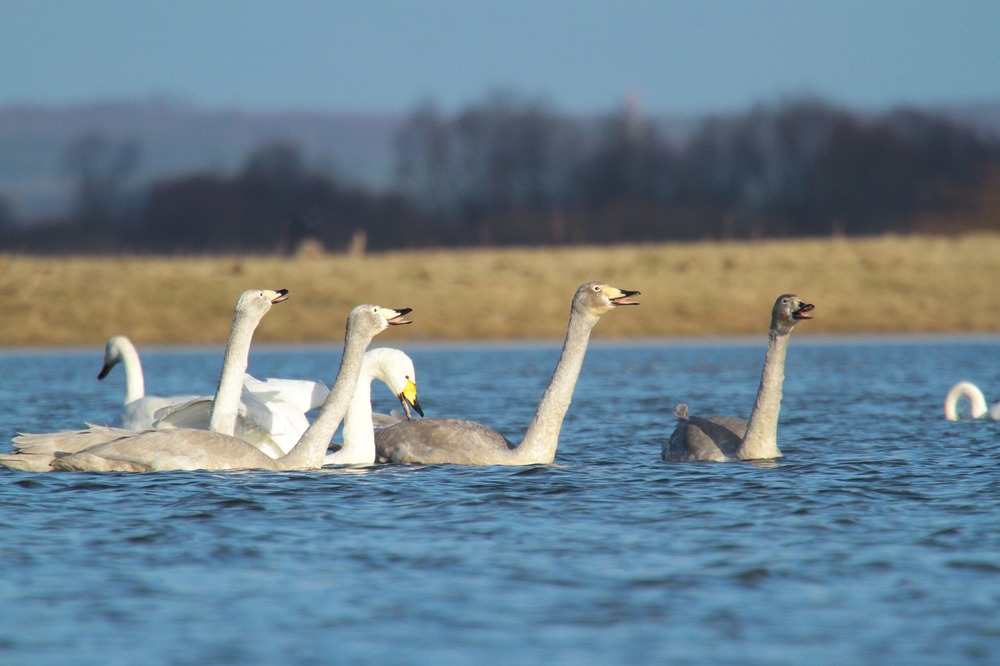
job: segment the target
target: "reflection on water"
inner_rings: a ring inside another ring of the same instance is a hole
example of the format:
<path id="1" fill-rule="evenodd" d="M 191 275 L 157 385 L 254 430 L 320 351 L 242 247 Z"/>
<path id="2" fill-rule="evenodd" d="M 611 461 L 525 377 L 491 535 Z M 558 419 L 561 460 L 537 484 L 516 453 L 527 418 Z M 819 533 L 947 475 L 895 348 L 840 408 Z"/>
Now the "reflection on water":
<path id="1" fill-rule="evenodd" d="M 1000 342 L 814 343 L 802 337 L 790 349 L 780 431 L 784 459 L 748 464 L 672 464 L 659 461 L 659 446 L 672 427 L 674 405 L 684 400 L 695 413 L 748 414 L 759 377 L 764 341 L 725 345 L 597 345 L 590 350 L 564 429 L 555 465 L 520 468 L 384 467 L 285 473 L 35 474 L 0 471 L 0 554 L 8 572 L 0 580 L 0 652 L 5 663 L 497 663 L 996 663 L 1000 653 L 1000 422 L 943 420 L 943 395 L 957 379 L 975 380 L 992 400 L 1000 399 Z M 559 354 L 555 345 L 508 347 L 412 347 L 422 404 L 428 415 L 474 418 L 517 439 L 527 424 Z M 0 354 L 0 428 L 6 441 L 18 430 L 53 430 L 113 417 L 123 391 L 120 372 L 99 383 L 100 349 L 88 353 Z M 221 349 L 146 353 L 147 389 L 154 393 L 212 392 Z M 253 352 L 251 370 L 255 375 L 332 379 L 340 355 L 334 349 L 262 349 Z M 378 384 L 374 387 L 375 407 L 385 411 L 399 404 Z"/>

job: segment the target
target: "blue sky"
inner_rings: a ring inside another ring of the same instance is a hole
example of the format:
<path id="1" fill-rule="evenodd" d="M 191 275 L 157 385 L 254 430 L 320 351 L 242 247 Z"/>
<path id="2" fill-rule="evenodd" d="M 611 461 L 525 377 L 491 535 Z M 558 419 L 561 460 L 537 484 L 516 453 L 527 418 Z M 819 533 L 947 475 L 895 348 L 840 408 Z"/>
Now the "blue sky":
<path id="1" fill-rule="evenodd" d="M 1 0 L 0 5 L 0 103 L 68 103 L 165 95 L 210 108 L 237 107 L 253 110 L 302 109 L 402 113 L 427 99 L 450 111 L 482 99 L 491 90 L 506 89 L 544 100 L 559 111 L 591 113 L 616 109 L 632 94 L 648 113 L 684 114 L 740 110 L 808 93 L 845 106 L 876 110 L 902 104 L 927 105 L 1000 101 L 1000 0 L 703 0 L 686 2 L 617 0 L 422 0 L 278 0 Z"/>

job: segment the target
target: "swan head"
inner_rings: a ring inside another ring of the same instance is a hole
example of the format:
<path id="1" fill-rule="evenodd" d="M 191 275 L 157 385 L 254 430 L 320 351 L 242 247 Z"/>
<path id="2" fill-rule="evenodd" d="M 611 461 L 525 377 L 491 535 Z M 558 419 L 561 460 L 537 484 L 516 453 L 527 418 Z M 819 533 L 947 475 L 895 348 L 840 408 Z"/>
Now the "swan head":
<path id="1" fill-rule="evenodd" d="M 362 331 L 367 329 L 370 335 L 375 335 L 393 325 L 403 325 L 413 323 L 404 316 L 411 312 L 412 308 L 388 308 L 376 305 L 365 304 L 354 307 L 348 317 L 347 328 L 362 327 Z"/>
<path id="2" fill-rule="evenodd" d="M 104 379 L 110 372 L 112 368 L 123 360 L 123 354 L 125 349 L 133 348 L 131 341 L 125 336 L 121 335 L 117 335 L 110 338 L 106 344 L 103 364 L 102 368 L 97 377 L 100 380 Z"/>
<path id="3" fill-rule="evenodd" d="M 251 289 L 242 293 L 236 304 L 235 311 L 238 314 L 249 315 L 258 318 L 262 318 L 270 309 L 274 304 L 287 300 L 288 296 L 288 289 L 271 290 L 265 289 Z"/>
<path id="4" fill-rule="evenodd" d="M 642 292 L 636 291 L 624 290 L 598 282 L 587 282 L 579 287 L 574 297 L 573 304 L 573 310 L 584 313 L 599 316 L 619 306 L 632 305 L 638 305 L 638 302 L 631 301 L 630 297 L 638 295 Z"/>
<path id="5" fill-rule="evenodd" d="M 418 401 L 414 366 L 411 359 L 402 351 L 391 348 L 376 348 L 365 353 L 364 362 L 370 376 L 383 382 L 400 402 L 408 421 L 411 417 L 411 407 L 421 416 L 425 415 Z"/>
<path id="6" fill-rule="evenodd" d="M 772 328 L 783 334 L 789 333 L 798 321 L 812 319 L 811 311 L 816 307 L 812 304 L 804 302 L 801 298 L 793 294 L 784 294 L 778 297 L 772 310 Z"/>

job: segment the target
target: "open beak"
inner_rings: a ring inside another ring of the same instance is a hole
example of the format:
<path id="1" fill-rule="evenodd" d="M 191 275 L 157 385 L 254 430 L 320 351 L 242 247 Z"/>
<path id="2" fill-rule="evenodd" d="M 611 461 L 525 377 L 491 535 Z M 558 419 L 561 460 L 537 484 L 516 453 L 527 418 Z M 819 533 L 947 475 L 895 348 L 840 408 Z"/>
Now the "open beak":
<path id="1" fill-rule="evenodd" d="M 269 294 L 273 294 L 270 299 L 272 304 L 278 303 L 284 301 L 288 299 L 288 289 L 280 289 L 278 290 L 269 291 Z"/>
<path id="2" fill-rule="evenodd" d="M 408 380 L 405 390 L 397 396 L 402 406 L 408 420 L 411 420 L 410 405 L 422 418 L 424 414 L 417 398 L 417 389 L 415 384 L 412 380 Z"/>
<path id="3" fill-rule="evenodd" d="M 806 319 L 812 319 L 812 316 L 808 314 L 810 312 L 816 307 L 812 304 L 806 303 L 802 303 L 797 310 L 793 311 L 793 318 L 797 320 Z"/>
<path id="4" fill-rule="evenodd" d="M 386 319 L 390 325 L 400 325 L 413 323 L 411 321 L 404 318 L 406 314 L 411 312 L 413 308 L 403 308 L 395 309 L 385 308 Z"/>
<path id="5" fill-rule="evenodd" d="M 616 288 L 612 288 L 606 291 L 613 306 L 634 305 L 639 305 L 639 303 L 634 301 L 629 300 L 630 297 L 640 295 L 640 291 L 621 290 Z"/>

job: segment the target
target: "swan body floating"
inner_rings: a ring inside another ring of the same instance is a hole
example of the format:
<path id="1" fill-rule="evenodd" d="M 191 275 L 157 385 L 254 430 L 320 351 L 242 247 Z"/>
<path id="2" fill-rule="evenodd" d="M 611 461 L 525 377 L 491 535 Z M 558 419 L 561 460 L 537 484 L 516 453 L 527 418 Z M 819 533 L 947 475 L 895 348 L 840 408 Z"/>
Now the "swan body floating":
<path id="1" fill-rule="evenodd" d="M 229 433 L 191 429 L 153 430 L 130 435 L 67 455 L 58 455 L 52 463 L 53 469 L 71 471 L 127 471 L 270 469 L 277 470 L 314 469 L 322 466 L 330 440 L 341 421 L 358 384 L 364 351 L 375 335 L 392 325 L 411 323 L 403 318 L 411 309 L 396 310 L 373 305 L 359 305 L 352 310 L 347 321 L 344 349 L 335 383 L 315 419 L 290 452 L 277 459 L 271 458 L 253 446 Z M 216 396 L 212 422 L 216 423 L 215 415 L 220 406 L 233 407 L 232 416 L 239 397 L 239 380 L 244 372 L 241 368 L 238 378 L 222 377 Z M 230 388 L 231 395 L 222 395 L 223 388 Z M 233 417 L 228 424 L 236 424 Z"/>
<path id="2" fill-rule="evenodd" d="M 370 465 L 376 462 L 375 429 L 373 422 L 376 418 L 382 423 L 396 423 L 403 419 L 409 420 L 411 405 L 422 417 L 423 413 L 418 401 L 414 367 L 411 359 L 400 350 L 389 348 L 376 348 L 365 353 L 358 385 L 343 420 L 343 446 L 337 451 L 325 457 L 324 465 Z M 399 418 L 383 415 L 373 415 L 371 403 L 371 382 L 376 379 L 385 383 L 400 402 L 406 414 Z"/>
<path id="3" fill-rule="evenodd" d="M 718 416 L 699 417 L 690 415 L 686 404 L 679 404 L 675 411 L 678 423 L 668 441 L 662 447 L 661 456 L 664 461 L 710 461 L 719 462 L 776 458 L 782 455 L 777 445 L 777 429 L 784 376 L 784 369 L 788 343 L 794 326 L 799 321 L 813 318 L 810 314 L 814 307 L 792 294 L 784 294 L 778 298 L 773 307 L 766 356 L 756 400 L 748 422 L 741 418 Z"/>
<path id="4" fill-rule="evenodd" d="M 154 415 L 159 409 L 186 402 L 196 397 L 195 395 L 155 396 L 145 396 L 144 375 L 139 355 L 133 343 L 125 335 L 115 335 L 106 342 L 103 366 L 97 377 L 100 381 L 107 376 L 116 365 L 121 364 L 125 377 L 125 392 L 122 410 L 111 425 L 134 431 L 147 429 L 153 426 Z"/>
<path id="5" fill-rule="evenodd" d="M 573 297 L 567 333 L 558 363 L 521 442 L 516 445 L 499 433 L 475 422 L 449 418 L 429 418 L 403 422 L 375 431 L 378 463 L 448 463 L 468 465 L 522 465 L 551 463 L 555 457 L 561 425 L 570 405 L 573 393 L 583 362 L 591 331 L 602 315 L 620 306 L 639 304 L 628 299 L 641 292 L 623 290 L 597 282 L 589 282 L 580 286 Z"/>
<path id="6" fill-rule="evenodd" d="M 986 418 L 993 420 L 1000 420 L 1000 402 L 995 403 L 992 407 L 988 407 L 984 394 L 973 382 L 963 381 L 953 385 L 946 395 L 944 406 L 945 418 L 950 421 L 955 421 L 960 419 L 957 407 L 960 400 L 964 398 L 969 401 L 971 417 L 975 419 Z"/>
<path id="7" fill-rule="evenodd" d="M 306 412 L 321 405 L 330 391 L 322 382 L 306 380 L 271 378 L 261 381 L 245 373 L 233 434 L 256 447 L 273 458 L 277 458 L 291 450 L 309 424 Z M 168 405 L 155 412 L 152 429 L 182 428 L 209 429 L 215 396 L 191 396 L 188 400 Z"/>
<path id="8" fill-rule="evenodd" d="M 247 367 L 253 332 L 273 305 L 287 299 L 287 290 L 246 290 L 239 298 L 236 304 L 212 415 L 212 425 L 220 432 L 232 434 L 235 429 L 243 375 Z M 59 454 L 75 453 L 94 446 L 129 435 L 134 435 L 137 431 L 89 424 L 85 430 L 40 434 L 21 434 L 13 439 L 15 452 L 0 456 L 0 464 L 15 468 L 34 471 L 49 471 L 54 458 Z"/>

